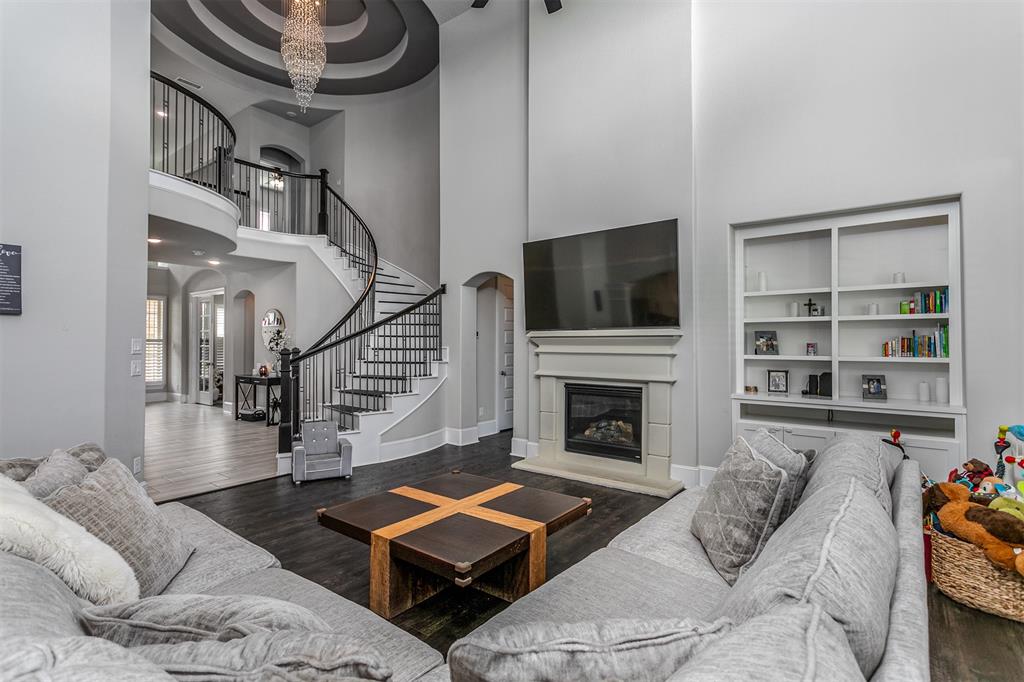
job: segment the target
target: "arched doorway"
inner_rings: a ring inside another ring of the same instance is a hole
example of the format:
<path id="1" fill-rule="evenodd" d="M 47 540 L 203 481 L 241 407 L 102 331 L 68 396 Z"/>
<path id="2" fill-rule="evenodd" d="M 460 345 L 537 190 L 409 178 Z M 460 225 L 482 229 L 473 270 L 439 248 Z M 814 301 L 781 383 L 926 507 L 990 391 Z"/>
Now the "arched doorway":
<path id="1" fill-rule="evenodd" d="M 511 278 L 501 273 L 485 272 L 470 278 L 463 286 L 472 304 L 467 306 L 467 315 L 463 322 L 474 330 L 475 343 L 464 349 L 464 353 L 472 354 L 473 358 L 465 358 L 463 367 L 475 368 L 475 403 L 477 435 L 482 437 L 510 429 L 513 425 L 515 384 L 514 371 L 514 284 Z"/>

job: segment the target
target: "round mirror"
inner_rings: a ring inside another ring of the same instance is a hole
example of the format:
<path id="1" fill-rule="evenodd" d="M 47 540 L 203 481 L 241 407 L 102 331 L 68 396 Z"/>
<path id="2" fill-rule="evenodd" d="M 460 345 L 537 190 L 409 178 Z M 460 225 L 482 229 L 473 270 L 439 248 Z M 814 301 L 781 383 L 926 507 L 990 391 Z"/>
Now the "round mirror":
<path id="1" fill-rule="evenodd" d="M 262 337 L 265 347 L 272 352 L 279 352 L 286 342 L 285 325 L 284 317 L 280 311 L 272 308 L 266 312 L 261 321 Z"/>

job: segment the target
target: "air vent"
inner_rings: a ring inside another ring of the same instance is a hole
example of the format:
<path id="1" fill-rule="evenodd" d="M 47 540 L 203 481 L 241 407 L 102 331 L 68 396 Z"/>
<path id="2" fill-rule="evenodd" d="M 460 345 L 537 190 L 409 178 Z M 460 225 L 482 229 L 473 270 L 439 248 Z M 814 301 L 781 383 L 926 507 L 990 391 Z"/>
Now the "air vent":
<path id="1" fill-rule="evenodd" d="M 184 85 L 192 88 L 198 90 L 202 88 L 203 86 L 199 84 L 185 78 L 179 77 L 174 80 Z"/>

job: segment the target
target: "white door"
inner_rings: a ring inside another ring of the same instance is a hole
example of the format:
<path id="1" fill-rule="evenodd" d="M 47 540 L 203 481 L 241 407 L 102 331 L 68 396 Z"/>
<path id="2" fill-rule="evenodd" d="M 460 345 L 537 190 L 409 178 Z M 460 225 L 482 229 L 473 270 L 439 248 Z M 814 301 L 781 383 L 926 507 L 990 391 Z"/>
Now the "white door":
<path id="1" fill-rule="evenodd" d="M 514 324 L 513 285 L 511 279 L 499 277 L 497 290 L 497 345 L 498 355 L 496 364 L 498 371 L 495 407 L 497 426 L 498 431 L 511 429 L 513 425 L 514 352 Z"/>
<path id="2" fill-rule="evenodd" d="M 206 405 L 213 405 L 215 397 L 215 390 L 213 380 L 213 374 L 215 366 L 214 325 L 214 296 L 197 296 L 195 300 L 196 306 L 196 335 L 197 402 Z"/>

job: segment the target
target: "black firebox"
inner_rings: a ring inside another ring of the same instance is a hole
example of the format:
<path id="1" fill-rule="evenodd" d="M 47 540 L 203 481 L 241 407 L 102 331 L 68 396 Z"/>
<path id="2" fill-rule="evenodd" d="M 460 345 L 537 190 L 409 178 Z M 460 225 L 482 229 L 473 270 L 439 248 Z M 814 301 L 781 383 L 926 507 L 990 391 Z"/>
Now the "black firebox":
<path id="1" fill-rule="evenodd" d="M 565 451 L 635 462 L 642 462 L 642 421 L 643 401 L 642 388 L 621 386 L 566 383 L 565 388 Z"/>

